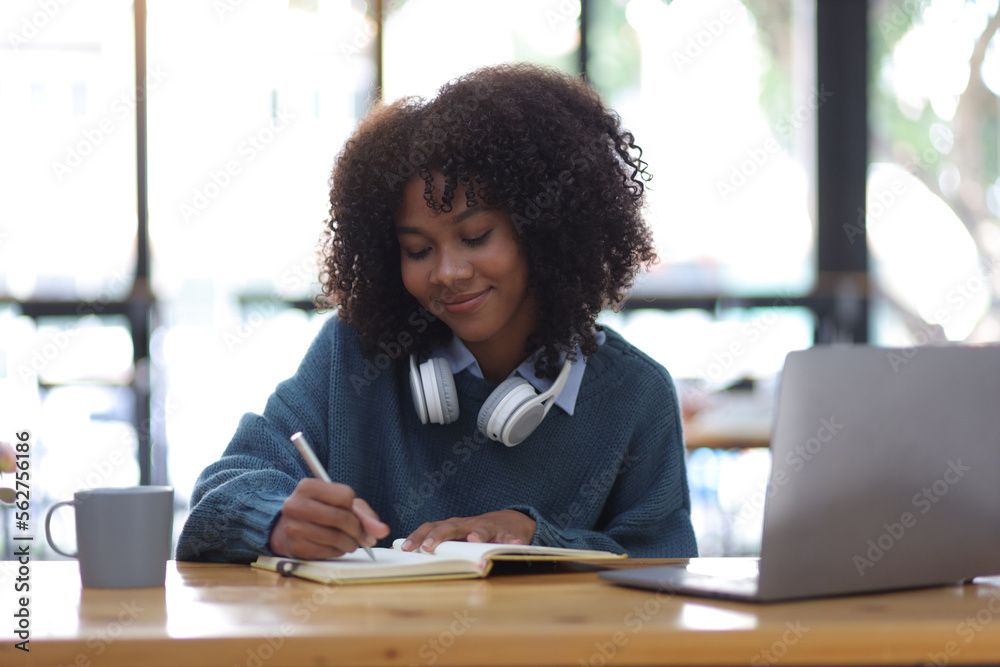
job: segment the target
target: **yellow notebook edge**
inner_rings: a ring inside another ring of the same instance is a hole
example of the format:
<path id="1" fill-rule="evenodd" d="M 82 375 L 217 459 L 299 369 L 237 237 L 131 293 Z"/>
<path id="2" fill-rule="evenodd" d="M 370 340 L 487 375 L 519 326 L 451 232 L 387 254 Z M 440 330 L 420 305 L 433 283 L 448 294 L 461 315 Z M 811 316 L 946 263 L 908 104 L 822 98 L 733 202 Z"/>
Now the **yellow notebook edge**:
<path id="1" fill-rule="evenodd" d="M 269 564 L 254 562 L 249 565 L 254 568 L 276 573 L 284 577 L 292 577 L 329 585 L 366 584 L 377 583 L 391 583 L 448 580 L 465 579 L 472 579 L 485 577 L 489 569 L 481 573 L 474 572 L 462 573 L 446 573 L 430 575 L 392 576 L 364 577 L 345 579 L 333 577 L 325 577 L 309 571 L 303 571 L 297 569 L 284 573 Z M 290 562 L 296 562 L 296 559 L 289 559 L 281 558 Z"/>
<path id="2" fill-rule="evenodd" d="M 386 583 L 486 578 L 489 574 L 495 561 L 514 562 L 584 562 L 628 559 L 627 553 L 619 554 L 594 550 L 569 549 L 557 547 L 546 547 L 544 551 L 527 552 L 520 550 L 518 545 L 500 545 L 500 550 L 485 554 L 484 559 L 478 562 L 479 572 L 467 572 L 409 575 L 402 575 L 341 578 L 324 576 L 309 570 L 303 570 L 300 566 L 310 564 L 308 560 L 277 556 L 259 556 L 257 561 L 251 563 L 251 567 L 276 573 L 286 577 L 290 576 L 330 585 L 362 583 Z M 292 566 L 283 571 L 278 568 L 283 562 Z"/>

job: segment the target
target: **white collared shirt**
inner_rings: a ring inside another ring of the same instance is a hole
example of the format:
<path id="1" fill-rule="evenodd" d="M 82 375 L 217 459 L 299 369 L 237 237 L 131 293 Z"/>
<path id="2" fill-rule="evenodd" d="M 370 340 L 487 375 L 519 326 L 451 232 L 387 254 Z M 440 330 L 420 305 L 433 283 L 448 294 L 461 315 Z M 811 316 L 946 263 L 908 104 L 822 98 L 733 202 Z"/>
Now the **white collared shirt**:
<path id="1" fill-rule="evenodd" d="M 434 346 L 431 351 L 432 356 L 448 360 L 453 376 L 466 369 L 481 380 L 484 376 L 475 357 L 457 336 L 453 336 L 451 341 L 445 346 Z M 586 361 L 578 348 L 576 352 L 576 358 L 571 364 L 570 371 L 565 385 L 555 401 L 555 405 L 571 416 L 574 412 L 575 404 L 585 369 Z M 554 379 L 535 377 L 534 362 L 541 349 L 530 356 L 513 371 L 510 377 L 516 374 L 525 379 L 541 393 L 551 388 L 554 383 Z M 606 339 L 603 331 L 595 331 L 598 345 L 602 345 Z M 566 355 L 562 354 L 560 361 L 564 360 Z"/>

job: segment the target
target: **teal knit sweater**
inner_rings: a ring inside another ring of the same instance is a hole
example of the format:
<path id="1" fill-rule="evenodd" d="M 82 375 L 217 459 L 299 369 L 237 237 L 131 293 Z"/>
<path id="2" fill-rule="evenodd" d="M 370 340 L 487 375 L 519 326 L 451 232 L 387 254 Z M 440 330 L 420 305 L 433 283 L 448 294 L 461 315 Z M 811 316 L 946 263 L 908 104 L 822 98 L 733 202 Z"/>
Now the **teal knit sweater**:
<path id="1" fill-rule="evenodd" d="M 678 403 L 668 372 L 611 330 L 597 353 L 588 359 L 573 417 L 554 407 L 533 434 L 512 449 L 484 437 L 475 426 L 480 407 L 496 385 L 464 371 L 455 377 L 460 403 L 460 419 L 450 425 L 421 425 L 411 400 L 406 356 L 387 365 L 385 354 L 375 360 L 362 355 L 354 329 L 334 317 L 323 327 L 294 376 L 278 385 L 261 415 L 245 414 L 221 459 L 205 469 L 197 481 L 176 554 L 178 559 L 249 563 L 262 554 L 273 555 L 268 546 L 270 532 L 287 497 L 309 471 L 288 436 L 301 429 L 334 480 L 351 486 L 392 529 L 380 547 L 408 534 L 424 522 L 512 508 L 526 513 L 538 523 L 533 544 L 626 552 L 632 557 L 690 557 L 697 552 L 691 521 Z"/>

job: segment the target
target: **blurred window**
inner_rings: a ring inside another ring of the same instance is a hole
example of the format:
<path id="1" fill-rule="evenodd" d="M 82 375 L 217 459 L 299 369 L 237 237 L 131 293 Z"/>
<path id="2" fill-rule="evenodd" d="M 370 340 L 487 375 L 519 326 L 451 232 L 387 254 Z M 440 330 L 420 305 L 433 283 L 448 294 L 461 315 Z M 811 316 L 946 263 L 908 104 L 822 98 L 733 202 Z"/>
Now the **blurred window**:
<path id="1" fill-rule="evenodd" d="M 637 283 L 636 296 L 802 294 L 809 291 L 815 279 L 814 155 L 816 111 L 829 95 L 815 82 L 814 11 L 811 2 L 778 0 L 674 0 L 613 0 L 593 3 L 594 15 L 590 30 L 588 76 L 634 133 L 653 174 L 648 190 L 649 218 L 654 228 L 662 263 Z"/>
<path id="2" fill-rule="evenodd" d="M 871 139 L 866 214 L 860 214 L 844 231 L 866 228 L 879 297 L 874 307 L 875 340 L 887 344 L 908 346 L 938 340 L 979 342 L 1000 340 L 1000 192 L 998 114 L 1000 107 L 1000 17 L 997 0 L 904 2 L 897 0 L 876 0 L 871 6 Z"/>
<path id="3" fill-rule="evenodd" d="M 0 15 L 0 151 L 0 256 L 0 295 L 20 299 L 120 299 L 126 294 L 134 273 L 136 210 L 136 151 L 134 73 L 134 37 L 131 3 L 121 0 L 80 0 L 73 2 L 38 3 L 34 0 L 5 0 Z"/>
<path id="4" fill-rule="evenodd" d="M 188 499 L 198 474 L 221 454 L 243 412 L 260 411 L 276 384 L 293 373 L 325 317 L 291 307 L 296 302 L 307 304 L 318 289 L 317 245 L 328 215 L 328 180 L 336 154 L 372 100 L 375 83 L 374 52 L 376 25 L 362 4 L 345 0 L 292 1 L 268 0 L 240 3 L 209 3 L 202 0 L 148 0 L 148 67 L 159 73 L 164 83 L 149 98 L 150 239 L 153 252 L 152 281 L 162 326 L 154 332 L 152 358 L 158 403 L 164 406 L 161 439 L 169 443 L 164 461 L 179 498 Z"/>
<path id="5" fill-rule="evenodd" d="M 478 67 L 513 61 L 528 61 L 552 66 L 575 74 L 578 70 L 580 0 L 508 0 L 504 2 L 469 2 L 465 0 L 386 0 L 385 8 L 383 97 L 389 101 L 405 96 L 433 97 L 439 86 Z"/>

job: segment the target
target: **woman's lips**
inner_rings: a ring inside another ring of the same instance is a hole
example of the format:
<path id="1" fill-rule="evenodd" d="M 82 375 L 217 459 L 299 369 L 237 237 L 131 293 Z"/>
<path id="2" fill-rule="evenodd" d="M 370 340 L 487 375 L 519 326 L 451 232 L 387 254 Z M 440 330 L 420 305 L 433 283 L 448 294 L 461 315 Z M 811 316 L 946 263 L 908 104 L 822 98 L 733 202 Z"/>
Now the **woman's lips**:
<path id="1" fill-rule="evenodd" d="M 477 309 L 486 299 L 490 289 L 487 289 L 477 293 L 462 295 L 450 295 L 437 300 L 445 310 L 451 314 L 463 314 L 471 312 Z"/>

